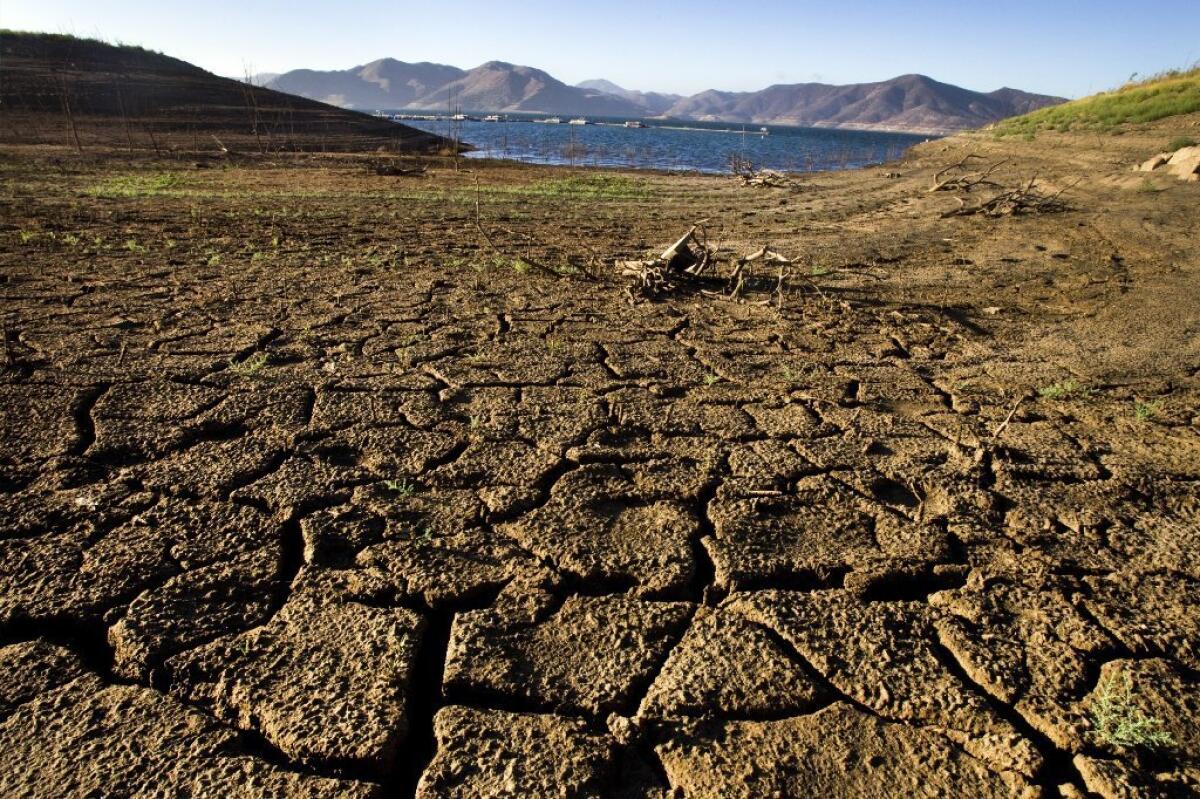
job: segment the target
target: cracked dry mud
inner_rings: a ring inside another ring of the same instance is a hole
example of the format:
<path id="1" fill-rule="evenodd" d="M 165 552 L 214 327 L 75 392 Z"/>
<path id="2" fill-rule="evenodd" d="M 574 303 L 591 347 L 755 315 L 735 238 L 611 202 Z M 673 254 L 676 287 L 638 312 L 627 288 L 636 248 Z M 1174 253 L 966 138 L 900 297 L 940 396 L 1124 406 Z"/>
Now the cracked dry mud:
<path id="1" fill-rule="evenodd" d="M 0 796 L 176 796 L 596 797 L 1185 796 L 1200 792 L 1200 444 L 1196 185 L 1135 192 L 1122 171 L 1172 131 L 1155 128 L 1105 143 L 1059 136 L 1054 147 L 968 136 L 927 144 L 887 170 L 805 177 L 799 190 L 748 190 L 722 178 L 644 174 L 604 176 L 477 162 L 469 175 L 438 162 L 416 183 L 375 177 L 347 156 L 239 163 L 208 171 L 123 156 L 65 161 L 47 150 L 4 151 L 2 277 L 6 360 L 0 394 Z M 734 252 L 769 242 L 811 268 L 820 293 L 797 283 L 781 307 L 730 304 L 694 293 L 629 307 L 613 276 L 553 278 L 498 262 L 474 231 L 475 178 L 486 188 L 483 214 L 535 238 L 535 257 L 556 264 L 596 251 L 618 258 L 673 240 L 690 220 L 711 216 Z M 932 172 L 972 151 L 1007 157 L 1052 181 L 1094 174 L 1071 194 L 1074 210 L 1055 218 L 937 220 L 946 198 L 926 193 Z M 1157 720 L 1173 741 L 1159 750 L 1114 746 L 1097 736 L 1089 709 L 1102 685 L 1128 681 L 1138 711 Z M 178 188 L 158 196 L 93 197 L 89 188 L 117 176 L 175 170 Z"/>

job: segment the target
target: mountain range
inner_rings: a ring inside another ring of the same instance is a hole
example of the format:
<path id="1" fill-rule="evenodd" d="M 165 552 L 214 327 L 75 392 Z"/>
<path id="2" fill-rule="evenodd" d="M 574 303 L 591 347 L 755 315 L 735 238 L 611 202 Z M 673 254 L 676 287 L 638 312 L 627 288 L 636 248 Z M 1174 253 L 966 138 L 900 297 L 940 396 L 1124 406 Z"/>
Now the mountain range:
<path id="1" fill-rule="evenodd" d="M 971 128 L 1061 102 L 1065 99 L 1004 88 L 984 94 L 913 74 L 873 83 L 834 85 L 818 83 L 780 84 L 755 92 L 706 91 L 692 96 L 629 90 L 601 78 L 571 86 L 540 69 L 493 60 L 470 70 L 435 63 L 409 63 L 387 58 L 345 70 L 327 71 L 300 69 L 272 76 L 264 84 L 270 88 L 348 108 L 364 110 L 426 110 L 451 109 L 483 113 L 520 112 L 591 116 L 661 117 L 688 120 L 905 131 L 938 135 Z"/>

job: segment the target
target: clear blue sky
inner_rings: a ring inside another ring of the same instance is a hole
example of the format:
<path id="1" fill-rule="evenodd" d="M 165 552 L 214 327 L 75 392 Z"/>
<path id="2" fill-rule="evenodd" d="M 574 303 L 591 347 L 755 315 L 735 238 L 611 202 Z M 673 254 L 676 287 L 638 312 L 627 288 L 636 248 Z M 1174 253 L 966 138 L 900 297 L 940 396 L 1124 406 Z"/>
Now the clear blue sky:
<path id="1" fill-rule="evenodd" d="M 1 27 L 72 33 L 143 45 L 184 59 L 223 75 L 239 76 L 247 64 L 257 73 L 302 68 L 343 69 L 385 56 L 407 61 L 432 61 L 470 68 L 493 58 L 536 66 L 569 83 L 602 76 L 630 88 L 690 93 L 706 89 L 753 90 L 775 83 L 814 81 L 841 83 L 881 80 L 912 71 L 985 92 L 1003 86 L 1074 97 L 1118 85 L 1135 72 L 1144 75 L 1200 61 L 1200 0 L 896 0 L 892 2 L 666 0 L 616 0 L 586 3 L 567 0 L 451 0 L 447 2 L 363 0 L 260 2 L 253 0 L 0 0 Z"/>

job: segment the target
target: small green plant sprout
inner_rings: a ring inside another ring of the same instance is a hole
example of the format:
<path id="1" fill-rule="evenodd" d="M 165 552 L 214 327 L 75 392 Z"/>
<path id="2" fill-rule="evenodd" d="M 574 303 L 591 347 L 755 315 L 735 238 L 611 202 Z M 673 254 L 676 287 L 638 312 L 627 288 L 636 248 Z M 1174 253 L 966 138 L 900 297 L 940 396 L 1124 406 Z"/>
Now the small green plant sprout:
<path id="1" fill-rule="evenodd" d="M 799 376 L 790 366 L 785 365 L 782 369 L 782 375 L 784 380 L 789 383 L 795 383 Z"/>
<path id="2" fill-rule="evenodd" d="M 706 386 L 712 386 L 719 382 L 720 382 L 721 378 L 717 375 L 713 373 L 707 373 L 704 377 L 704 382 Z"/>
<path id="3" fill-rule="evenodd" d="M 1093 396 L 1095 391 L 1082 385 L 1073 378 L 1069 379 L 1046 386 L 1039 389 L 1039 394 L 1043 399 L 1055 400 L 1085 398 Z"/>
<path id="4" fill-rule="evenodd" d="M 124 249 L 132 253 L 137 253 L 144 252 L 145 248 L 134 239 L 130 238 L 125 241 L 123 245 Z"/>
<path id="5" fill-rule="evenodd" d="M 555 353 L 562 352 L 565 348 L 565 344 L 559 339 L 551 337 L 545 339 L 545 346 L 548 352 Z"/>
<path id="6" fill-rule="evenodd" d="M 1098 741 L 1109 746 L 1148 749 L 1164 749 L 1173 746 L 1175 742 L 1170 732 L 1164 729 L 1160 720 L 1143 712 L 1134 702 L 1132 677 L 1127 673 L 1120 676 L 1112 676 L 1100 683 L 1090 704 L 1090 711 L 1093 734 Z"/>
<path id="7" fill-rule="evenodd" d="M 1182 148 L 1197 146 L 1197 141 L 1189 137 L 1177 137 L 1168 144 L 1167 151 L 1172 153 Z"/>
<path id="8" fill-rule="evenodd" d="M 265 352 L 259 352 L 242 361 L 230 361 L 229 370 L 235 374 L 242 376 L 251 376 L 256 374 L 264 368 L 269 362 L 269 354 Z"/>
<path id="9" fill-rule="evenodd" d="M 1137 421 L 1142 422 L 1147 422 L 1157 416 L 1161 408 L 1161 401 L 1154 401 L 1148 402 L 1136 401 L 1134 410 Z"/>
<path id="10" fill-rule="evenodd" d="M 384 480 L 385 487 L 393 494 L 402 498 L 412 496 L 416 490 L 415 484 L 406 479 L 395 480 L 395 479 Z"/>
<path id="11" fill-rule="evenodd" d="M 22 230 L 18 232 L 22 244 L 26 244 L 36 239 L 38 235 L 37 231 L 29 230 Z"/>
<path id="12" fill-rule="evenodd" d="M 810 276 L 817 277 L 825 276 L 831 273 L 831 269 L 824 266 L 814 265 L 810 271 Z"/>
<path id="13" fill-rule="evenodd" d="M 221 261 L 221 255 L 218 253 L 211 253 L 207 261 L 207 265 L 210 267 L 215 267 L 220 265 Z"/>
<path id="14" fill-rule="evenodd" d="M 415 537 L 423 543 L 428 544 L 437 536 L 430 524 L 426 523 L 414 529 Z"/>

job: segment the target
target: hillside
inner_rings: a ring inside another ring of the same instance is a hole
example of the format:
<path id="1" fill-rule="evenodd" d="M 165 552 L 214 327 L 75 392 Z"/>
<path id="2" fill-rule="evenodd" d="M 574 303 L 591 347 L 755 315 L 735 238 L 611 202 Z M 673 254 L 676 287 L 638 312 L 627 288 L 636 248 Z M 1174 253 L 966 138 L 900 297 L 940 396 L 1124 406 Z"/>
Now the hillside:
<path id="1" fill-rule="evenodd" d="M 446 65 L 412 64 L 386 59 L 344 71 L 293 70 L 267 84 L 273 88 L 349 107 L 365 109 L 445 109 L 450 102 L 467 112 L 537 112 L 563 115 L 661 117 L 690 120 L 887 130 L 939 134 L 974 128 L 1063 101 L 1057 98 L 1004 88 L 988 93 L 971 91 L 919 75 L 905 75 L 887 81 L 839 86 L 813 83 L 772 86 L 758 92 L 705 91 L 690 97 L 628 90 L 609 81 L 596 78 L 571 87 L 539 69 L 494 60 L 466 72 Z"/>
<path id="2" fill-rule="evenodd" d="M 1173 116 L 1200 111 L 1200 67 L 1185 71 L 1172 71 L 1140 82 L 1128 84 L 1112 91 L 1097 94 L 1050 108 L 1044 108 L 1003 122 L 997 129 L 1002 134 L 1030 134 L 1046 130 L 1068 131 L 1077 130 L 1110 130 L 1119 125 L 1134 123 L 1147 123 Z"/>
<path id="3" fill-rule="evenodd" d="M 147 147 L 158 149 L 212 149 L 217 142 L 228 148 L 267 150 L 429 149 L 439 147 L 443 140 L 424 132 L 359 113 L 215 75 L 186 62 L 147 50 L 61 35 L 0 31 L 0 102 L 5 111 L 1 136 L 8 142 Z"/>

